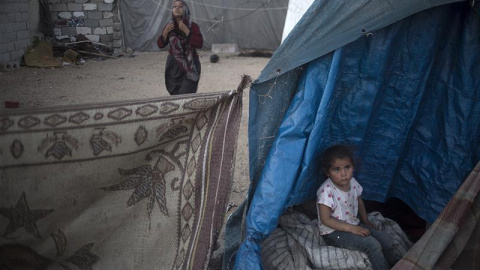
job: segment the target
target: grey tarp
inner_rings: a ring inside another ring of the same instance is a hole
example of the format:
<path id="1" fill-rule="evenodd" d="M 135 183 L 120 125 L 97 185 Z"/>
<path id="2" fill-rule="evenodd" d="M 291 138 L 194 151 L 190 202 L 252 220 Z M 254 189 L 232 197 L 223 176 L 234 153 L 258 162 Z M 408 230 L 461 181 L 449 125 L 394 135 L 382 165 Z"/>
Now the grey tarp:
<path id="1" fill-rule="evenodd" d="M 206 0 L 190 1 L 186 1 L 190 9 L 191 19 L 199 25 L 204 38 L 204 48 L 210 48 L 211 44 L 222 43 L 237 43 L 239 48 L 252 49 L 266 49 L 275 50 L 280 44 L 289 0 L 258 0 L 254 1 L 242 0 L 231 1 L 217 0 Z M 171 19 L 171 0 L 139 0 L 135 1 L 119 1 L 125 46 L 141 51 L 158 51 L 156 41 L 167 21 Z"/>

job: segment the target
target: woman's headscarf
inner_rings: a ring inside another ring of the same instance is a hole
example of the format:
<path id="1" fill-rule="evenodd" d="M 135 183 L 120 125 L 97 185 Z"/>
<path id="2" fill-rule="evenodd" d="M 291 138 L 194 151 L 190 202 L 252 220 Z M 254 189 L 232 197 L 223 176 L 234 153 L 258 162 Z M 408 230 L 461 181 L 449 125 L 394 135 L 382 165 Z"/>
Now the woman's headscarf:
<path id="1" fill-rule="evenodd" d="M 188 5 L 183 1 L 181 0 L 174 0 L 172 4 L 172 22 L 176 23 L 175 16 L 174 18 L 173 11 L 173 4 L 175 4 L 175 2 L 181 2 L 183 5 L 184 10 L 183 19 L 182 19 L 184 24 L 191 30 L 190 12 Z"/>
<path id="2" fill-rule="evenodd" d="M 169 36 L 168 41 L 172 50 L 172 53 L 177 63 L 180 67 L 186 74 L 187 78 L 192 81 L 199 81 L 199 75 L 194 64 L 193 55 L 193 49 L 188 42 L 187 36 L 179 29 L 174 29 Z M 184 11 L 182 22 L 188 27 L 190 31 L 192 30 L 190 18 L 190 12 L 188 7 L 185 2 L 180 0 L 177 0 L 172 3 L 172 7 L 175 2 L 182 2 Z M 172 10 L 172 21 L 176 26 L 176 20 L 174 16 Z"/>

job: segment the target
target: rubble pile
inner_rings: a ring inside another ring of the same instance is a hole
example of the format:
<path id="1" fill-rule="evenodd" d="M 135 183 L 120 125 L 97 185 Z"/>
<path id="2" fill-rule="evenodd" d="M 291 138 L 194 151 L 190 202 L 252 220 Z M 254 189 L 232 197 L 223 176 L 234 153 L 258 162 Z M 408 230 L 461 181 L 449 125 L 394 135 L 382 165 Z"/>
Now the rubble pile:
<path id="1" fill-rule="evenodd" d="M 86 37 L 82 33 L 75 36 L 74 42 L 70 42 L 69 39 L 67 43 L 62 40 L 58 41 L 52 45 L 53 53 L 55 57 L 62 57 L 64 61 L 76 62 L 80 59 L 85 59 L 92 58 L 99 59 L 117 58 L 113 54 L 113 49 L 110 45 L 106 45 L 98 42 L 91 41 Z"/>

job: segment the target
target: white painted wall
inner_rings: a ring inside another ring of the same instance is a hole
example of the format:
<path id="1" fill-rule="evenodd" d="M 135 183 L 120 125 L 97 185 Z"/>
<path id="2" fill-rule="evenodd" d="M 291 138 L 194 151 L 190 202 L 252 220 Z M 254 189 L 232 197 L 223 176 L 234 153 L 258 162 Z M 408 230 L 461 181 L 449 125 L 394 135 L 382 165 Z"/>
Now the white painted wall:
<path id="1" fill-rule="evenodd" d="M 301 18 L 306 11 L 314 1 L 315 0 L 290 0 L 288 6 L 287 14 L 283 32 L 282 37 L 282 42 L 283 42 L 290 32 Z"/>

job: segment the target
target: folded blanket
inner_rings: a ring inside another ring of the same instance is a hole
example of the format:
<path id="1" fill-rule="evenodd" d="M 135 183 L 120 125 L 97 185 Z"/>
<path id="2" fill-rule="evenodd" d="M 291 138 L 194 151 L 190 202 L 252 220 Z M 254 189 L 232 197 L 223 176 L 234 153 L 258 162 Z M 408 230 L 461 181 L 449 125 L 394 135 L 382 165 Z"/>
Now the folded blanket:
<path id="1" fill-rule="evenodd" d="M 295 210 L 290 210 L 280 218 L 278 228 L 262 244 L 262 259 L 264 268 L 280 270 L 285 269 L 303 269 L 307 270 L 312 269 L 372 269 L 371 264 L 366 254 L 358 251 L 344 249 L 326 245 L 319 232 L 317 219 L 311 219 L 306 215 Z M 381 227 L 385 232 L 391 236 L 396 248 L 390 252 L 398 252 L 403 256 L 412 245 L 412 244 L 396 222 L 392 220 L 385 218 L 378 212 L 373 212 L 369 214 L 369 219 L 375 224 Z"/>

